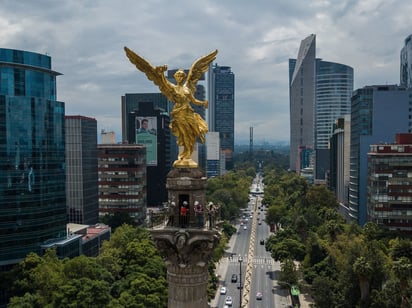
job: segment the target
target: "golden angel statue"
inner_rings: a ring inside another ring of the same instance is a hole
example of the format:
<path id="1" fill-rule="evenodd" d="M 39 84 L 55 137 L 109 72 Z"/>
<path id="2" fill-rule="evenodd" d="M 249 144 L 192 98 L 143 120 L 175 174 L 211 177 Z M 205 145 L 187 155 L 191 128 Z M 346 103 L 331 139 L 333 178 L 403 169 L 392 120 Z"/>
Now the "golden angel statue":
<path id="1" fill-rule="evenodd" d="M 187 76 L 183 69 L 178 69 L 174 75 L 176 85 L 166 79 L 164 73 L 167 69 L 167 65 L 159 66 L 154 67 L 146 60 L 128 48 L 124 47 L 126 54 L 130 61 L 141 71 L 146 74 L 147 78 L 152 81 L 158 86 L 163 95 L 174 104 L 171 114 L 172 119 L 169 126 L 172 132 L 177 138 L 177 144 L 183 147 L 183 151 L 179 152 L 178 158 L 173 165 L 175 167 L 190 168 L 196 168 L 197 164 L 191 158 L 197 138 L 203 143 L 205 142 L 205 136 L 208 131 L 207 124 L 203 118 L 193 110 L 191 103 L 208 108 L 208 101 L 203 101 L 197 100 L 194 96 L 196 89 L 196 84 L 203 73 L 207 71 L 210 63 L 215 59 L 218 51 L 216 50 L 205 56 L 198 59 L 193 63 Z"/>

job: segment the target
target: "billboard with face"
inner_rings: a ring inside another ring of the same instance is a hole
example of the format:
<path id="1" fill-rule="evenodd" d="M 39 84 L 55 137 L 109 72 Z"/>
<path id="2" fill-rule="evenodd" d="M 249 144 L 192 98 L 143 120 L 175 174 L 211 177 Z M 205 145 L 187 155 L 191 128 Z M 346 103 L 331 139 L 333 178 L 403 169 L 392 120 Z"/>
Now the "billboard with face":
<path id="1" fill-rule="evenodd" d="M 148 166 L 157 166 L 157 117 L 143 117 L 139 116 L 135 118 L 136 124 L 136 144 L 144 144 L 146 147 L 146 162 Z"/>

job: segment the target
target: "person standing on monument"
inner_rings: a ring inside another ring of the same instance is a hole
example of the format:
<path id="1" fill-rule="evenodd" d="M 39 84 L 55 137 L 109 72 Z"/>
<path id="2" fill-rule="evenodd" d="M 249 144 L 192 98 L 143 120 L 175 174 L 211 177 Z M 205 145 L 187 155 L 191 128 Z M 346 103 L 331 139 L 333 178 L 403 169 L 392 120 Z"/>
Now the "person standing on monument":
<path id="1" fill-rule="evenodd" d="M 187 226 L 188 206 L 188 202 L 186 201 L 184 201 L 180 208 L 180 223 L 182 228 L 186 227 Z"/>
<path id="2" fill-rule="evenodd" d="M 176 205 L 174 201 L 170 202 L 169 200 L 168 205 L 168 221 L 167 225 L 172 226 L 174 225 L 174 218 Z"/>
<path id="3" fill-rule="evenodd" d="M 214 223 L 215 209 L 213 202 L 209 202 L 207 209 L 209 222 L 209 229 L 212 229 L 214 227 Z"/>
<path id="4" fill-rule="evenodd" d="M 203 228 L 204 224 L 204 215 L 203 206 L 196 200 L 194 203 L 194 209 L 195 215 L 197 218 L 197 223 L 199 228 Z"/>

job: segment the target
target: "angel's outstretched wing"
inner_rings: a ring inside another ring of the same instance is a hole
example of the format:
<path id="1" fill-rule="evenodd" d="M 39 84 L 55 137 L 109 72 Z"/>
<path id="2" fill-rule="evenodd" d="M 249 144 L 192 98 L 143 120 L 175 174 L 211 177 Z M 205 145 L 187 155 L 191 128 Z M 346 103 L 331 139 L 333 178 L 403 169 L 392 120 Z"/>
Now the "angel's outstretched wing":
<path id="1" fill-rule="evenodd" d="M 135 65 L 138 70 L 142 71 L 146 75 L 148 79 L 154 82 L 158 86 L 160 90 L 169 100 L 174 101 L 174 96 L 173 98 L 174 90 L 174 85 L 165 78 L 164 73 L 167 69 L 167 65 L 155 67 L 151 65 L 148 61 L 141 57 L 130 49 L 126 47 L 124 47 L 125 52 L 131 63 Z"/>
<path id="2" fill-rule="evenodd" d="M 219 50 L 215 50 L 209 54 L 198 59 L 193 63 L 188 75 L 187 79 L 185 83 L 188 88 L 193 92 L 191 93 L 195 93 L 196 89 L 196 84 L 203 73 L 205 73 L 208 69 L 209 65 L 212 61 L 216 59 L 216 56 Z"/>

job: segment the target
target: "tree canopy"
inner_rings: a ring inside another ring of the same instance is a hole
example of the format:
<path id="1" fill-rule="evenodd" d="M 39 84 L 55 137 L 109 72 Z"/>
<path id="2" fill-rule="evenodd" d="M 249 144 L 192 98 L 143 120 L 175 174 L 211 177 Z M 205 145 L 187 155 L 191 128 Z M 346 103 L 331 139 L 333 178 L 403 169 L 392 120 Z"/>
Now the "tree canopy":
<path id="1" fill-rule="evenodd" d="M 317 307 L 409 307 L 412 302 L 412 246 L 410 238 L 405 235 L 394 234 L 369 221 L 363 228 L 355 224 L 348 224 L 337 211 L 338 204 L 332 192 L 322 185 L 311 185 L 303 178 L 285 171 L 266 170 L 264 180 L 265 186 L 264 203 L 268 205 L 266 222 L 277 227 L 266 243 L 266 247 L 271 253 L 273 258 L 280 261 L 287 273 L 281 277 L 291 277 L 292 267 L 289 260 L 300 261 L 302 266 L 296 270 L 298 283 L 304 288 L 310 289 Z"/>

